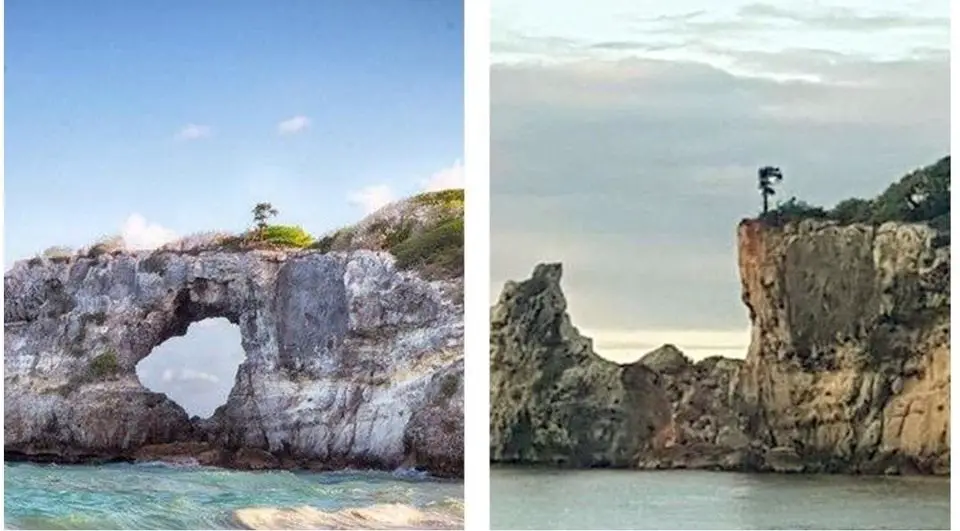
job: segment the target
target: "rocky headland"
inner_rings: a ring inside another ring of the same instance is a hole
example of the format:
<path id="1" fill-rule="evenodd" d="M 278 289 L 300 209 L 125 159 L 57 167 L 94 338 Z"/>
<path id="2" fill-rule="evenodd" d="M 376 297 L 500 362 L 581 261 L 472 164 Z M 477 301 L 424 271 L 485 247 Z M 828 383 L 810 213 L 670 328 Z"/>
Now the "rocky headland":
<path id="1" fill-rule="evenodd" d="M 414 467 L 444 476 L 463 476 L 463 328 L 462 241 L 463 193 L 425 194 L 385 208 L 353 227 L 344 229 L 303 248 L 237 245 L 237 239 L 174 245 L 151 251 L 94 248 L 75 255 L 35 258 L 18 262 L 5 274 L 4 357 L 4 443 L 7 458 L 69 462 L 97 462 L 113 460 L 181 460 L 241 468 L 379 468 Z M 167 396 L 145 389 L 134 369 L 160 342 L 185 333 L 190 323 L 221 316 L 239 327 L 245 355 L 226 403 L 207 419 L 191 418 Z"/>
<path id="2" fill-rule="evenodd" d="M 570 322 L 560 284 L 561 264 L 538 264 L 529 280 L 507 283 L 491 314 L 491 460 L 498 463 L 553 464 L 582 467 L 689 468 L 750 471 L 949 474 L 949 245 L 941 231 L 922 223 L 848 224 L 811 219 L 786 224 L 746 219 L 737 230 L 742 297 L 752 325 L 751 343 L 744 360 L 713 357 L 694 363 L 669 344 L 630 364 L 618 364 L 598 356 Z"/>

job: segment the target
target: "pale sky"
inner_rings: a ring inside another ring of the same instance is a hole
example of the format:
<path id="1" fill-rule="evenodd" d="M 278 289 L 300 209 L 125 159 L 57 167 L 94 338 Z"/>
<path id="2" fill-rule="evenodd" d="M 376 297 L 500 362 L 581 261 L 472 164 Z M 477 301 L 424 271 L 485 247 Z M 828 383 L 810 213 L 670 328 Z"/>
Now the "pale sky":
<path id="1" fill-rule="evenodd" d="M 632 359 L 667 341 L 697 358 L 712 354 L 743 357 L 748 341 L 748 315 L 742 304 L 736 263 L 735 228 L 741 218 L 755 215 L 761 202 L 755 188 L 755 168 L 768 164 L 781 166 L 786 178 L 775 199 L 797 198 L 828 207 L 849 196 L 872 196 L 911 169 L 932 163 L 949 152 L 949 4 L 946 0 L 892 3 L 781 1 L 774 3 L 738 2 L 595 0 L 591 2 L 545 0 L 493 1 L 491 97 L 491 295 L 496 298 L 505 279 L 526 279 L 538 261 L 562 261 L 565 265 L 563 282 L 574 323 L 594 338 L 597 351 L 614 359 Z"/>

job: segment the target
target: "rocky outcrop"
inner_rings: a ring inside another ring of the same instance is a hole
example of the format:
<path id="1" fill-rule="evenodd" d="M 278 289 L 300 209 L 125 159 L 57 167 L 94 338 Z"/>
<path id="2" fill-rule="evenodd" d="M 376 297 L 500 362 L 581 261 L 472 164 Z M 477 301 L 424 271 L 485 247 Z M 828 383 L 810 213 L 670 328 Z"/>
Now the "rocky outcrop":
<path id="1" fill-rule="evenodd" d="M 566 301 L 559 285 L 562 271 L 560 264 L 537 265 L 530 280 L 506 285 L 491 314 L 491 406 L 490 449 L 493 462 L 546 463 L 582 467 L 604 466 L 631 467 L 641 451 L 658 444 L 657 437 L 670 422 L 670 405 L 656 373 L 641 363 L 621 365 L 602 359 L 593 352 L 591 340 L 580 335 L 566 312 Z"/>
<path id="2" fill-rule="evenodd" d="M 451 292 L 462 292 L 462 279 L 425 281 L 415 271 L 400 271 L 389 253 L 368 251 L 333 252 L 205 251 L 196 252 L 166 251 L 102 254 L 96 257 L 38 258 L 17 263 L 4 277 L 5 414 L 4 440 L 7 456 L 60 460 L 128 459 L 151 454 L 195 453 L 216 463 L 243 462 L 252 468 L 282 466 L 364 466 L 381 467 L 414 466 L 449 475 L 463 474 L 463 306 Z M 239 327 L 246 356 L 227 401 L 209 420 L 192 419 L 166 396 L 146 390 L 135 375 L 135 366 L 163 341 L 185 333 L 191 322 L 222 316 Z"/>
<path id="3" fill-rule="evenodd" d="M 595 356 L 589 340 L 579 336 L 567 317 L 564 297 L 559 288 L 560 265 L 539 265 L 529 281 L 507 284 L 493 312 L 491 339 L 491 451 L 493 460 L 529 463 L 560 462 L 583 466 L 631 464 L 644 468 L 698 468 L 786 472 L 949 473 L 949 249 L 938 231 L 922 224 L 846 225 L 810 220 L 779 227 L 752 220 L 739 226 L 739 260 L 743 299 L 752 321 L 752 340 L 744 361 L 711 357 L 694 363 L 668 344 L 631 365 L 618 365 Z"/>
<path id="4" fill-rule="evenodd" d="M 811 220 L 777 229 L 751 219 L 739 226 L 739 262 L 743 297 L 752 321 L 752 342 L 735 391 L 753 436 L 771 451 L 771 467 L 781 462 L 790 468 L 813 471 L 900 472 L 949 473 L 949 352 L 950 268 L 949 247 L 941 247 L 937 231 L 922 224 L 846 225 Z"/>
<path id="5" fill-rule="evenodd" d="M 671 421 L 664 433 L 664 444 L 641 455 L 637 463 L 640 468 L 660 469 L 683 468 L 733 470 L 750 470 L 757 466 L 759 449 L 744 431 L 745 424 L 736 406 L 735 386 L 743 361 L 715 356 L 709 357 L 694 363 L 673 345 L 665 345 L 641 357 L 640 362 L 657 371 L 671 406 Z"/>

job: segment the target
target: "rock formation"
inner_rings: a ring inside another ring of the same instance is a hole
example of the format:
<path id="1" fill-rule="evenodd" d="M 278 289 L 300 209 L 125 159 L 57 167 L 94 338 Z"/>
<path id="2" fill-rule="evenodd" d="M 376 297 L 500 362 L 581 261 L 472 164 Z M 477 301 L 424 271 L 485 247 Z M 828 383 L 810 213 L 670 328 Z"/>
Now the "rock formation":
<path id="1" fill-rule="evenodd" d="M 463 474 L 463 306 L 451 292 L 462 292 L 462 279 L 426 281 L 413 271 L 400 271 L 390 253 L 362 250 L 323 253 L 318 251 L 163 251 L 115 252 L 92 257 L 38 258 L 17 263 L 4 277 L 5 408 L 4 439 L 7 456 L 66 461 L 121 459 L 193 448 L 199 458 L 216 463 L 242 462 L 251 467 L 294 466 L 366 466 L 381 467 L 414 466 L 447 475 Z M 220 316 L 239 326 L 246 355 L 226 404 L 207 420 L 192 419 L 165 395 L 148 391 L 139 383 L 134 366 L 164 340 L 184 334 L 191 322 Z"/>
<path id="2" fill-rule="evenodd" d="M 642 468 L 703 468 L 729 470 L 746 470 L 755 466 L 757 450 L 744 430 L 744 423 L 736 407 L 735 385 L 743 360 L 712 356 L 694 363 L 673 345 L 665 345 L 641 357 L 639 362 L 658 372 L 671 406 L 671 421 L 663 432 L 663 444 L 644 453 L 636 463 Z"/>
<path id="3" fill-rule="evenodd" d="M 739 261 L 743 300 L 749 310 L 752 326 L 752 341 L 737 386 L 737 393 L 751 433 L 772 451 L 770 464 L 815 471 L 904 472 L 949 473 L 949 364 L 950 266 L 949 247 L 941 247 L 937 231 L 923 224 L 846 225 L 811 220 L 776 229 L 757 221 L 744 221 L 739 228 Z"/>
<path id="4" fill-rule="evenodd" d="M 669 403 L 655 373 L 642 364 L 619 365 L 601 358 L 592 351 L 592 341 L 580 335 L 566 314 L 566 302 L 559 285 L 562 270 L 560 264 L 541 264 L 536 267 L 530 279 L 519 283 L 509 282 L 504 289 L 491 315 L 491 457 L 496 462 L 561 464 L 580 467 L 603 466 L 631 466 L 643 449 L 656 443 L 655 437 L 669 422 Z"/>
<path id="5" fill-rule="evenodd" d="M 491 339 L 491 459 L 525 463 L 562 462 L 583 466 L 632 464 L 643 468 L 709 468 L 735 470 L 949 474 L 949 250 L 936 230 L 922 224 L 846 225 L 810 220 L 779 227 L 752 220 L 739 226 L 739 259 L 743 301 L 749 310 L 753 335 L 745 361 L 711 357 L 694 364 L 669 344 L 631 365 L 617 365 L 593 354 L 590 340 L 579 336 L 566 315 L 558 265 L 538 265 L 531 280 L 507 284 L 493 312 Z"/>

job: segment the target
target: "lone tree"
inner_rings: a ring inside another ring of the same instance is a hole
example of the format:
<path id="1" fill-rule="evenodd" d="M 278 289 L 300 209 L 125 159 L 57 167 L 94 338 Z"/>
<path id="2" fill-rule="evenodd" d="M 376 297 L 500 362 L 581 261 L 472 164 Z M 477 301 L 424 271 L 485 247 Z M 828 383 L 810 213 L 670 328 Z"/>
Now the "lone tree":
<path id="1" fill-rule="evenodd" d="M 779 168 L 770 166 L 763 166 L 758 171 L 758 187 L 763 199 L 763 214 L 767 214 L 769 207 L 769 197 L 775 194 L 774 184 L 782 181 L 783 177 L 781 170 Z"/>
<path id="2" fill-rule="evenodd" d="M 273 207 L 271 203 L 264 202 L 256 204 L 252 211 L 258 235 L 258 236 L 262 236 L 263 232 L 267 227 L 267 219 L 275 216 L 278 214 L 278 210 Z"/>

